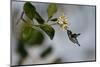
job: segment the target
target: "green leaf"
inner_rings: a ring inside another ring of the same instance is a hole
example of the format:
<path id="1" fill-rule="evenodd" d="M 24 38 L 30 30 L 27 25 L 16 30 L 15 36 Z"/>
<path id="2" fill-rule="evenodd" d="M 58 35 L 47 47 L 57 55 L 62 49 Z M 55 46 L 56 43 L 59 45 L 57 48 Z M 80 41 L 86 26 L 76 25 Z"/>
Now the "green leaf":
<path id="1" fill-rule="evenodd" d="M 49 21 L 55 21 L 53 22 L 57 21 L 57 18 L 54 18 Z"/>
<path id="2" fill-rule="evenodd" d="M 35 6 L 34 6 L 29 2 L 27 2 L 25 3 L 23 8 L 26 15 L 28 17 L 32 20 L 35 15 L 35 10 L 36 10 Z"/>
<path id="3" fill-rule="evenodd" d="M 27 43 L 31 45 L 39 45 L 43 42 L 44 38 L 43 34 L 38 30 L 34 28 L 36 27 L 26 26 L 22 29 L 22 41 L 23 39 L 24 43 Z"/>
<path id="4" fill-rule="evenodd" d="M 23 9 L 27 17 L 29 17 L 32 21 L 33 19 L 33 18 L 37 20 L 39 22 L 37 23 L 43 24 L 45 21 L 44 20 L 39 14 L 36 10 L 35 6 L 33 6 L 30 2 L 26 2 L 24 5 L 24 8 Z"/>
<path id="5" fill-rule="evenodd" d="M 43 18 L 40 16 L 38 12 L 35 12 L 35 17 L 34 17 L 38 22 L 39 24 L 43 24 L 45 22 Z"/>
<path id="6" fill-rule="evenodd" d="M 57 11 L 57 5 L 53 3 L 49 5 L 47 10 L 48 14 L 48 18 L 50 19 Z"/>
<path id="7" fill-rule="evenodd" d="M 52 52 L 53 48 L 50 46 L 42 52 L 40 56 L 41 58 L 45 58 L 46 57 Z"/>
<path id="8" fill-rule="evenodd" d="M 54 28 L 49 25 L 45 24 L 40 26 L 40 28 L 51 38 L 49 39 L 53 39 L 55 32 L 55 30 L 53 29 Z"/>

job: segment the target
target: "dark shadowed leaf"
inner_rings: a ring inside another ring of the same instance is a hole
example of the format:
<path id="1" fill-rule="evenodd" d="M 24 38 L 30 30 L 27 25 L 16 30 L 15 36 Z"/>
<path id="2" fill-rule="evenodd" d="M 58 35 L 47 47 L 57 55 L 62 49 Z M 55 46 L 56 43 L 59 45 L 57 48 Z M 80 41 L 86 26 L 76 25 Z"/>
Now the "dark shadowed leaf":
<path id="1" fill-rule="evenodd" d="M 49 5 L 47 10 L 48 14 L 48 18 L 50 19 L 57 11 L 57 5 L 53 3 Z"/>
<path id="2" fill-rule="evenodd" d="M 27 57 L 28 54 L 24 46 L 24 44 L 20 39 L 17 46 L 17 51 L 20 55 L 20 56 L 24 58 Z"/>
<path id="3" fill-rule="evenodd" d="M 28 53 L 25 48 L 24 43 L 23 44 L 22 40 L 19 40 L 18 44 L 17 45 L 17 49 L 16 49 L 20 56 L 20 58 L 18 62 L 19 65 L 22 64 L 22 63 L 28 55 Z"/>
<path id="4" fill-rule="evenodd" d="M 35 15 L 35 10 L 36 10 L 35 6 L 34 6 L 29 2 L 27 2 L 25 3 L 23 8 L 26 15 L 28 17 L 32 20 Z"/>
<path id="5" fill-rule="evenodd" d="M 27 43 L 31 45 L 39 45 L 43 42 L 44 38 L 43 34 L 38 30 L 34 28 L 36 27 L 26 26 L 24 26 L 22 30 L 22 40 L 25 41 L 23 42 L 27 44 Z"/>
<path id="6" fill-rule="evenodd" d="M 26 2 L 24 5 L 24 8 L 23 8 L 26 15 L 28 17 L 32 20 L 33 20 L 33 18 L 37 20 L 39 22 L 37 23 L 43 24 L 45 21 L 44 20 L 39 14 L 36 10 L 35 6 L 33 6 L 30 2 Z"/>
<path id="7" fill-rule="evenodd" d="M 54 18 L 49 21 L 55 21 L 53 22 L 57 21 L 57 18 Z"/>
<path id="8" fill-rule="evenodd" d="M 54 28 L 49 25 L 45 24 L 39 27 L 51 38 L 49 39 L 53 39 L 55 32 L 55 30 L 53 29 Z"/>
<path id="9" fill-rule="evenodd" d="M 50 46 L 42 52 L 40 56 L 41 58 L 45 58 L 46 57 L 52 52 L 53 48 Z"/>

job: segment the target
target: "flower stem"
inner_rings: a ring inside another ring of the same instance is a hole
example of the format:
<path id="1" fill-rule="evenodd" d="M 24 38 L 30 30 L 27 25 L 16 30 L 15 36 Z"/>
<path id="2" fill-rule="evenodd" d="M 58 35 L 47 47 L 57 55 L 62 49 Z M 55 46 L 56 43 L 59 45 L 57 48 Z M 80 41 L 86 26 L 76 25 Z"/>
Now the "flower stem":
<path id="1" fill-rule="evenodd" d="M 51 23 L 53 24 L 48 24 L 51 25 L 55 25 L 59 23 Z"/>

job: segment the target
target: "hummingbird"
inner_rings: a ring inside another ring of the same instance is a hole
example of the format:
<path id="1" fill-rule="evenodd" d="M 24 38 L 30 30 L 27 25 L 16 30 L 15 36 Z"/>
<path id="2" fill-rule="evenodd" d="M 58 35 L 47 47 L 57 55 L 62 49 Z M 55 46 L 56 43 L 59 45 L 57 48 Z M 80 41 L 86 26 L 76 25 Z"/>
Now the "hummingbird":
<path id="1" fill-rule="evenodd" d="M 67 30 L 67 33 L 70 40 L 75 44 L 76 43 L 79 47 L 80 45 L 78 41 L 77 38 L 80 34 L 81 33 L 75 34 L 77 33 L 72 33 L 72 31 L 71 30 Z"/>

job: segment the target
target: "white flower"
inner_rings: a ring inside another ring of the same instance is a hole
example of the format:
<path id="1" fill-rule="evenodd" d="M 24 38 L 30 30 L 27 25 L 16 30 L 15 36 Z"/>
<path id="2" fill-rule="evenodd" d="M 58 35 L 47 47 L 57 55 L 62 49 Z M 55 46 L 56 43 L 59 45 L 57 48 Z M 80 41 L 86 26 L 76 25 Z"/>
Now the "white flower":
<path id="1" fill-rule="evenodd" d="M 68 20 L 64 15 L 63 13 L 57 20 L 57 23 L 62 27 L 60 28 L 67 29 L 68 27 Z"/>

